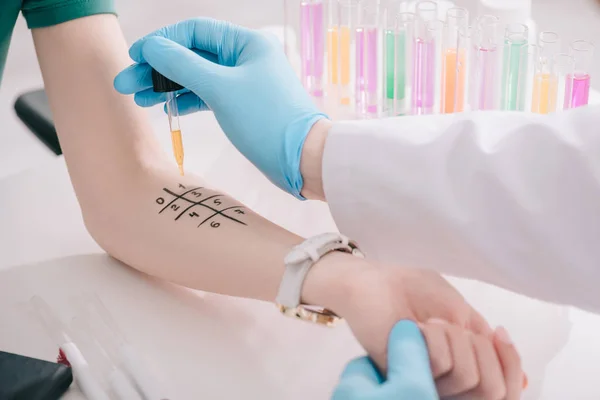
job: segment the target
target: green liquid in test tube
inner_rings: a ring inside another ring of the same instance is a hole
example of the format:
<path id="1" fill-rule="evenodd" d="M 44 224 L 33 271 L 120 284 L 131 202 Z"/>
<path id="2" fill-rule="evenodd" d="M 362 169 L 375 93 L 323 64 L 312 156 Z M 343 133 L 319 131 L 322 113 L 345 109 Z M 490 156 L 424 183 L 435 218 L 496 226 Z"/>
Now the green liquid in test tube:
<path id="1" fill-rule="evenodd" d="M 522 63 L 527 62 L 526 58 L 522 56 L 522 50 L 523 46 L 528 44 L 528 30 L 527 26 L 520 24 L 512 24 L 507 27 L 505 40 L 504 63 L 502 85 L 502 109 L 512 111 L 522 111 L 522 104 L 519 104 L 519 98 L 521 98 L 520 91 L 525 89 L 525 84 L 520 81 L 520 72 L 523 67 Z"/>
<path id="2" fill-rule="evenodd" d="M 393 99 L 405 99 L 406 68 L 405 58 L 406 56 L 406 38 L 404 32 L 396 32 L 389 30 L 385 32 L 386 70 L 386 99 Z"/>

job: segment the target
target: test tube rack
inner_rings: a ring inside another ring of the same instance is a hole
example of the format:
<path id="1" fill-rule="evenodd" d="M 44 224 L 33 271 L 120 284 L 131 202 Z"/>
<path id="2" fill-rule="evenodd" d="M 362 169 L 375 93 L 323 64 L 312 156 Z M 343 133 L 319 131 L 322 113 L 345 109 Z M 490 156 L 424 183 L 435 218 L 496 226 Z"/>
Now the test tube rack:
<path id="1" fill-rule="evenodd" d="M 366 0 L 284 0 L 285 25 L 298 33 L 295 38 L 286 37 L 285 49 L 297 49 L 300 56 L 299 76 L 305 88 L 321 108 L 333 118 L 377 118 L 404 115 L 423 115 L 481 110 L 501 110 L 531 112 L 545 114 L 587 105 L 590 87 L 590 67 L 594 54 L 594 46 L 590 41 L 578 40 L 562 47 L 558 33 L 546 31 L 532 38 L 526 24 L 505 23 L 493 15 L 470 16 L 466 9 L 455 7 L 450 1 Z"/>

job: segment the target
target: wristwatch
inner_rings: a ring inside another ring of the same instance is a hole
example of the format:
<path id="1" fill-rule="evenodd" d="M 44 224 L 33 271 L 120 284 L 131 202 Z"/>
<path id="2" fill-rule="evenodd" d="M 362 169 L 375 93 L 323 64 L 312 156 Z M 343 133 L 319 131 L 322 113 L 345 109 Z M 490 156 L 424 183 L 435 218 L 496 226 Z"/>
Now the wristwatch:
<path id="1" fill-rule="evenodd" d="M 308 239 L 293 248 L 284 259 L 285 265 L 285 271 L 281 282 L 276 300 L 276 304 L 282 313 L 287 316 L 328 326 L 333 326 L 342 319 L 331 311 L 325 308 L 301 303 L 301 296 L 303 283 L 311 267 L 324 256 L 333 251 L 340 251 L 364 258 L 364 254 L 360 250 L 357 244 L 339 233 L 325 233 Z"/>

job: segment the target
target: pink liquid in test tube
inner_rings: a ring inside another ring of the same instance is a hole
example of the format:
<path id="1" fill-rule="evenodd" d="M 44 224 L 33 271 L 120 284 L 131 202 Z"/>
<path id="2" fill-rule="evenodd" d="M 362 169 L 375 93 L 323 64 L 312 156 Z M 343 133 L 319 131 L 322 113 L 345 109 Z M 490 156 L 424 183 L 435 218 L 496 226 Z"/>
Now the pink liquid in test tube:
<path id="1" fill-rule="evenodd" d="M 301 50 L 301 60 L 302 64 L 301 69 L 302 81 L 307 90 L 313 95 L 319 97 L 323 96 L 322 84 L 324 65 L 324 49 L 323 6 L 323 2 L 302 1 L 300 7 Z"/>
<path id="2" fill-rule="evenodd" d="M 364 90 L 364 59 L 365 33 L 362 28 L 357 28 L 355 38 L 355 42 L 356 50 L 355 48 L 356 66 L 356 83 L 355 81 L 356 89 L 356 98 L 357 102 L 361 101 L 362 94 Z"/>
<path id="3" fill-rule="evenodd" d="M 590 71 L 593 59 L 594 49 L 594 45 L 590 42 L 583 40 L 578 40 L 570 44 L 570 54 L 574 60 L 574 71 L 566 76 L 565 91 L 566 89 L 564 108 L 575 108 L 587 105 L 589 100 L 590 82 L 591 80 Z"/>
<path id="4" fill-rule="evenodd" d="M 365 57 L 365 99 L 366 111 L 369 113 L 377 113 L 377 81 L 378 73 L 377 34 L 377 28 L 369 28 L 365 30 L 366 42 L 366 47 L 364 55 Z"/>
<path id="5" fill-rule="evenodd" d="M 589 100 L 590 83 L 591 79 L 589 74 L 574 74 L 576 75 L 569 74 L 566 79 L 566 88 L 564 108 L 574 108 L 584 106 L 588 104 Z"/>
<path id="6" fill-rule="evenodd" d="M 432 114 L 435 97 L 435 46 L 433 40 L 425 40 L 418 38 L 415 39 L 414 56 L 414 70 L 412 92 L 413 114 Z"/>
<path id="7" fill-rule="evenodd" d="M 496 108 L 495 104 L 496 100 L 495 82 L 499 79 L 497 72 L 498 70 L 497 65 L 498 67 L 497 50 L 492 48 L 493 49 L 479 49 L 478 51 L 480 59 L 480 63 L 479 67 L 481 72 L 479 85 L 478 106 L 478 110 L 492 110 Z"/>

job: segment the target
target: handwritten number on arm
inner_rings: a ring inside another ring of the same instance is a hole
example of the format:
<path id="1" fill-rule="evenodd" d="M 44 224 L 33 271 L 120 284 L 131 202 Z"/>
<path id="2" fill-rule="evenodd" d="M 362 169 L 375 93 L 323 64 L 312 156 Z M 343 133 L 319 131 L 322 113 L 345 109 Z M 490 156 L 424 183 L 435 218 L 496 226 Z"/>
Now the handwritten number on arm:
<path id="1" fill-rule="evenodd" d="M 160 197 L 156 199 L 157 204 L 161 205 L 164 204 L 165 201 L 164 198 Z"/>
<path id="2" fill-rule="evenodd" d="M 213 228 L 218 228 L 220 225 L 220 223 L 214 221 L 210 223 L 210 226 Z"/>
<path id="3" fill-rule="evenodd" d="M 180 206 L 173 204 L 172 206 L 171 204 L 171 209 L 173 209 L 175 211 L 179 210 Z"/>

